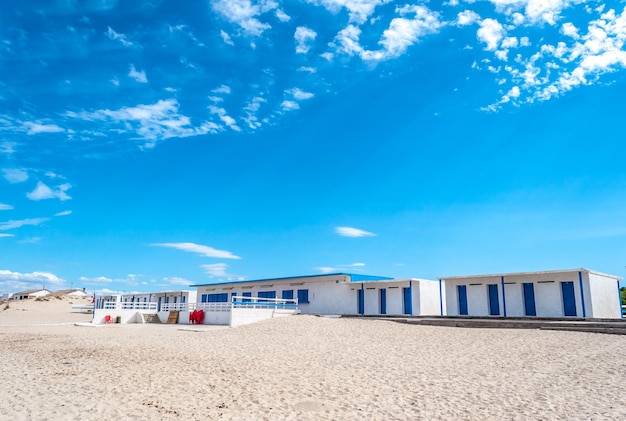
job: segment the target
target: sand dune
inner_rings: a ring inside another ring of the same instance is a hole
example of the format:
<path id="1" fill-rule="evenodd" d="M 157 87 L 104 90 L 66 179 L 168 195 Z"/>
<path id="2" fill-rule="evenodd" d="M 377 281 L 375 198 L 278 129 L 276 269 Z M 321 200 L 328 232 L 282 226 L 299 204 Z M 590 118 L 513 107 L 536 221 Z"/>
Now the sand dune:
<path id="1" fill-rule="evenodd" d="M 114 325 L 87 327 L 59 324 L 91 316 L 71 314 L 53 302 L 23 303 L 27 310 L 18 310 L 17 305 L 0 312 L 0 350 L 3 379 L 0 385 L 0 419 L 94 420 L 98 419 L 179 420 L 231 419 L 237 420 L 278 419 L 302 420 L 483 419 L 626 419 L 626 406 L 622 395 L 626 378 L 625 337 L 577 332 L 453 328 L 407 325 L 385 321 L 294 316 L 274 319 L 234 329 L 209 328 L 192 331 L 171 325 Z"/>

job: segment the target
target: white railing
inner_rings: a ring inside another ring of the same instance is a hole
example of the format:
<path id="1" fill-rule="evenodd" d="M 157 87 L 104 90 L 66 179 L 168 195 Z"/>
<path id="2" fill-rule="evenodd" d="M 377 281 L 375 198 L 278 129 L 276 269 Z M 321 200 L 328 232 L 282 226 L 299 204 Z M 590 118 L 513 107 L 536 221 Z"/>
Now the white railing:
<path id="1" fill-rule="evenodd" d="M 161 311 L 190 311 L 203 309 L 206 312 L 210 311 L 213 312 L 229 312 L 231 308 L 231 304 L 222 302 L 208 302 L 204 303 L 166 303 L 161 305 Z"/>
<path id="2" fill-rule="evenodd" d="M 255 309 L 260 308 L 264 308 L 287 309 L 294 310 L 298 308 L 298 303 L 297 299 L 285 299 L 269 298 L 257 297 L 235 296 L 232 299 L 232 306 L 235 308 L 251 308 Z"/>
<path id="3" fill-rule="evenodd" d="M 157 311 L 157 303 L 153 302 L 125 302 L 105 301 L 102 309 L 110 310 L 114 310 L 118 309 L 125 310 L 144 310 Z"/>

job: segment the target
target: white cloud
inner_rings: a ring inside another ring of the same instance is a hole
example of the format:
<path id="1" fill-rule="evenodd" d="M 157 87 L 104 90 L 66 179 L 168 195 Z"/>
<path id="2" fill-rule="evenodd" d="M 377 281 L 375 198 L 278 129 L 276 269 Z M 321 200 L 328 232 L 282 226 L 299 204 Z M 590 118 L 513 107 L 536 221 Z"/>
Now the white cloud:
<path id="1" fill-rule="evenodd" d="M 486 49 L 489 50 L 496 50 L 501 40 L 505 36 L 506 32 L 503 26 L 495 19 L 487 18 L 480 23 L 480 27 L 477 32 L 477 36 L 479 40 L 487 44 Z"/>
<path id="2" fill-rule="evenodd" d="M 277 18 L 282 22 L 287 22 L 291 20 L 291 17 L 285 13 L 282 9 L 277 9 L 275 13 Z"/>
<path id="3" fill-rule="evenodd" d="M 180 250 L 188 252 L 196 253 L 208 257 L 218 258 L 233 259 L 241 259 L 241 257 L 237 256 L 232 253 L 228 251 L 218 250 L 208 246 L 187 242 L 181 243 L 155 243 L 150 245 L 154 246 L 174 248 Z"/>
<path id="4" fill-rule="evenodd" d="M 30 135 L 44 133 L 57 133 L 66 131 L 64 129 L 55 124 L 46 124 L 34 122 L 23 122 L 23 126 L 26 130 L 27 134 Z"/>
<path id="5" fill-rule="evenodd" d="M 233 130 L 238 132 L 242 129 L 236 124 L 236 120 L 227 114 L 226 109 L 214 106 L 209 106 L 209 110 L 212 114 L 216 114 L 224 124 Z"/>
<path id="6" fill-rule="evenodd" d="M 350 227 L 335 227 L 335 231 L 338 235 L 348 237 L 361 237 L 376 236 L 376 234 L 361 229 Z"/>
<path id="7" fill-rule="evenodd" d="M 257 1 L 247 0 L 213 0 L 212 3 L 213 10 L 220 14 L 224 18 L 228 21 L 239 26 L 247 35 L 256 36 L 260 36 L 263 32 L 272 27 L 268 24 L 260 21 L 258 17 L 263 14 L 277 8 L 278 4 L 272 0 L 261 0 Z"/>
<path id="8" fill-rule="evenodd" d="M 5 141 L 0 144 L 0 153 L 4 154 L 9 155 L 13 154 L 15 151 L 14 147 L 18 144 L 14 142 L 9 142 Z"/>
<path id="9" fill-rule="evenodd" d="M 481 18 L 476 12 L 470 10 L 466 10 L 458 13 L 456 23 L 459 26 L 464 26 L 471 25 L 475 23 L 480 22 Z"/>
<path id="10" fill-rule="evenodd" d="M 297 69 L 298 72 L 307 72 L 312 74 L 317 72 L 317 69 L 313 67 L 307 66 L 302 66 Z"/>
<path id="11" fill-rule="evenodd" d="M 578 32 L 578 28 L 575 26 L 570 22 L 565 22 L 561 27 L 561 32 L 562 34 L 570 37 L 575 39 L 579 39 L 580 37 Z"/>
<path id="12" fill-rule="evenodd" d="M 297 102 L 289 100 L 284 100 L 281 104 L 282 109 L 285 111 L 287 111 L 296 110 L 300 108 L 299 104 Z"/>
<path id="13" fill-rule="evenodd" d="M 145 71 L 137 71 L 134 65 L 131 65 L 129 71 L 128 76 L 140 83 L 146 83 L 148 82 L 147 77 Z"/>
<path id="14" fill-rule="evenodd" d="M 405 6 L 396 8 L 396 12 L 403 17 L 394 18 L 390 23 L 389 27 L 384 31 L 378 44 L 383 47 L 382 50 L 367 50 L 362 47 L 359 40 L 362 30 L 354 25 L 349 25 L 338 33 L 331 45 L 335 47 L 338 52 L 350 55 L 357 55 L 367 61 L 378 61 L 391 59 L 404 54 L 408 47 L 416 43 L 422 36 L 437 33 L 443 25 L 437 12 L 432 11 L 423 5 Z"/>
<path id="15" fill-rule="evenodd" d="M 294 34 L 294 38 L 296 42 L 296 47 L 295 52 L 301 54 L 306 54 L 310 49 L 310 43 L 316 39 L 317 33 L 311 29 L 304 26 L 298 26 Z"/>
<path id="16" fill-rule="evenodd" d="M 43 287 L 55 289 L 64 284 L 65 284 L 65 280 L 49 272 L 36 272 L 26 273 L 14 272 L 7 270 L 0 270 L 0 289 L 14 291 L 29 289 L 36 287 Z"/>
<path id="17" fill-rule="evenodd" d="M 115 281 L 113 279 L 101 276 L 99 277 L 91 277 L 93 278 L 85 277 L 84 276 L 79 278 L 80 281 L 85 283 L 94 284 L 111 283 Z"/>
<path id="18" fill-rule="evenodd" d="M 220 35 L 224 42 L 225 43 L 229 45 L 234 46 L 234 43 L 231 38 L 229 34 L 222 30 L 220 31 Z"/>
<path id="19" fill-rule="evenodd" d="M 0 238 L 3 238 L 14 237 L 14 234 L 0 233 Z"/>
<path id="20" fill-rule="evenodd" d="M 13 184 L 20 183 L 26 181 L 29 177 L 28 172 L 22 169 L 2 169 L 3 177 L 8 181 Z"/>
<path id="21" fill-rule="evenodd" d="M 58 199 L 62 201 L 71 199 L 71 197 L 65 192 L 71 188 L 70 183 L 66 183 L 56 186 L 56 189 L 52 189 L 42 182 L 40 180 L 34 190 L 26 195 L 29 199 L 37 201 L 47 199 Z"/>
<path id="22" fill-rule="evenodd" d="M 6 204 L 0 203 L 0 210 L 13 210 L 14 208 L 13 206 Z"/>
<path id="23" fill-rule="evenodd" d="M 224 263 L 217 263 L 213 264 L 209 264 L 201 265 L 201 266 L 210 277 L 224 277 L 229 276 L 226 272 L 228 265 Z"/>
<path id="24" fill-rule="evenodd" d="M 324 274 L 334 273 L 335 272 L 339 272 L 338 268 L 332 267 L 323 266 L 321 267 L 314 268 Z"/>
<path id="25" fill-rule="evenodd" d="M 153 147 L 156 141 L 176 137 L 181 138 L 219 132 L 220 127 L 212 122 L 205 122 L 196 127 L 191 126 L 190 118 L 178 112 L 179 104 L 174 98 L 166 100 L 160 100 L 156 103 L 147 105 L 142 104 L 134 107 L 126 107 L 116 110 L 110 110 L 106 109 L 93 112 L 84 112 L 78 113 L 68 112 L 67 116 L 88 121 L 107 120 L 112 120 L 122 125 L 121 132 L 135 130 L 140 137 L 146 141 L 146 147 Z"/>
<path id="26" fill-rule="evenodd" d="M 314 93 L 306 92 L 298 88 L 292 88 L 294 89 L 286 90 L 285 93 L 291 95 L 292 95 L 294 99 L 299 100 L 304 100 L 309 99 L 314 97 Z"/>
<path id="27" fill-rule="evenodd" d="M 55 217 L 66 216 L 72 214 L 72 211 L 70 210 L 65 210 L 67 211 L 62 211 L 57 213 L 54 215 Z"/>
<path id="28" fill-rule="evenodd" d="M 165 282 L 172 285 L 177 285 L 188 286 L 195 283 L 191 281 L 184 278 L 178 277 L 164 277 L 163 280 Z"/>
<path id="29" fill-rule="evenodd" d="M 349 13 L 349 20 L 354 23 L 361 24 L 363 23 L 373 14 L 376 7 L 390 2 L 392 0 L 306 0 L 310 3 L 321 5 L 333 13 L 338 13 L 341 8 L 346 8 Z"/>
<path id="30" fill-rule="evenodd" d="M 115 31 L 110 27 L 108 27 L 106 34 L 109 39 L 113 40 L 118 41 L 124 45 L 125 47 L 129 47 L 133 45 L 133 43 L 129 41 L 128 41 L 127 37 L 123 34 L 118 33 Z"/>
<path id="31" fill-rule="evenodd" d="M 382 39 L 379 43 L 385 48 L 385 55 L 389 57 L 396 57 L 404 53 L 407 48 L 417 42 L 419 38 L 425 35 L 437 33 L 442 26 L 437 13 L 432 11 L 426 7 L 420 5 L 410 6 L 408 5 L 395 10 L 401 15 L 407 15 L 414 14 L 414 18 L 394 18 L 391 23 L 388 29 L 384 31 Z"/>
<path id="32" fill-rule="evenodd" d="M 222 85 L 212 90 L 213 93 L 222 94 L 230 94 L 231 92 L 231 88 L 227 85 Z"/>
<path id="33" fill-rule="evenodd" d="M 40 218 L 34 218 L 19 220 L 12 220 L 0 223 L 0 231 L 4 231 L 19 228 L 23 226 L 37 226 L 51 219 L 46 217 L 42 217 Z"/>

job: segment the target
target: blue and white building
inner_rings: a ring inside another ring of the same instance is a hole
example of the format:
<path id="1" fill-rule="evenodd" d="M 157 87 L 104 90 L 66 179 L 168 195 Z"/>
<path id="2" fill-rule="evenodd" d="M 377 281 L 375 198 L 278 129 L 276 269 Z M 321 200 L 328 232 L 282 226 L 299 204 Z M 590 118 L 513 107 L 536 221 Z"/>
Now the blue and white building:
<path id="1" fill-rule="evenodd" d="M 345 273 L 326 274 L 264 279 L 191 285 L 197 288 L 197 296 L 200 303 L 209 302 L 230 302 L 233 297 L 246 297 L 262 299 L 293 299 L 297 304 L 299 311 L 304 314 L 379 315 L 439 315 L 445 312 L 445 292 L 441 282 L 414 278 L 404 279 L 395 279 L 387 277 Z"/>
<path id="2" fill-rule="evenodd" d="M 445 285 L 445 305 L 448 316 L 480 316 L 568 318 L 621 318 L 621 305 L 619 297 L 619 282 L 622 278 L 582 268 L 578 269 L 462 276 L 450 276 L 441 278 Z"/>

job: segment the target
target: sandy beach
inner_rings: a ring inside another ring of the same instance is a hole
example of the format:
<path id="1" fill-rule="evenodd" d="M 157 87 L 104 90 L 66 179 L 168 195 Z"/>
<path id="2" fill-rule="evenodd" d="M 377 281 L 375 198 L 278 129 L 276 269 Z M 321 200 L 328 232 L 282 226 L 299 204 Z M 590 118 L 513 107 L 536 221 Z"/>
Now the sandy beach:
<path id="1" fill-rule="evenodd" d="M 491 329 L 469 329 L 408 325 L 385 321 L 305 316 L 290 316 L 232 329 L 223 327 L 166 325 L 104 325 L 97 327 L 75 327 L 74 322 L 90 320 L 90 315 L 70 312 L 70 299 L 37 302 L 33 301 L 0 305 L 0 365 L 3 375 L 0 384 L 0 418 L 20 420 L 178 419 L 183 420 L 232 419 L 237 420 L 278 419 L 301 420 L 486 419 L 626 419 L 625 389 L 626 381 L 626 337 L 579 332 Z"/>

